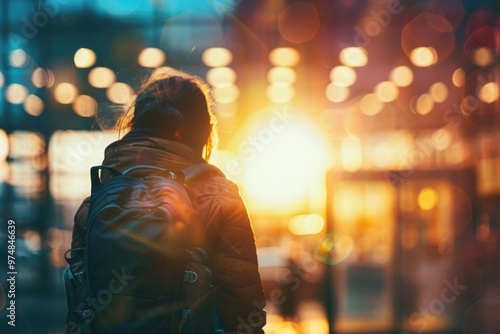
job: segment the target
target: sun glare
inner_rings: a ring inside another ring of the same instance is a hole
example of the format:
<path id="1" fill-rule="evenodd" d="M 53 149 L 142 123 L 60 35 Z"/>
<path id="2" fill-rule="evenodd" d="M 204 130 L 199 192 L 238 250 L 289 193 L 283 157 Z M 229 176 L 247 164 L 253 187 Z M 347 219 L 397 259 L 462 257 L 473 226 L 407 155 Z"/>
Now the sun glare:
<path id="1" fill-rule="evenodd" d="M 250 122 L 248 128 L 243 131 L 248 134 L 242 137 L 235 145 L 238 149 L 238 158 L 241 163 L 242 171 L 240 180 L 242 191 L 251 209 L 267 213 L 292 213 L 312 200 L 316 201 L 321 192 L 324 176 L 329 164 L 326 157 L 330 156 L 326 142 L 321 136 L 315 124 L 299 111 L 290 109 L 286 111 L 280 110 L 266 110 L 262 113 L 257 113 L 260 122 Z"/>

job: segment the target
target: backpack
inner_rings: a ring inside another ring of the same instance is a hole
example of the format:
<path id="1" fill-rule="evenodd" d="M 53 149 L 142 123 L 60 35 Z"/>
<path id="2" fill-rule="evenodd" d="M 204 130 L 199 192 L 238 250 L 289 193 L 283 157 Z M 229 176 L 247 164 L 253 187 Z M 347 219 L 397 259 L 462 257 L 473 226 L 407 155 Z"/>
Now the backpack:
<path id="1" fill-rule="evenodd" d="M 91 168 L 91 194 L 83 247 L 68 250 L 65 255 L 68 265 L 63 272 L 69 311 L 65 333 L 77 334 L 84 333 L 177 333 L 184 334 L 223 333 L 215 309 L 215 289 L 212 285 L 212 272 L 206 263 L 208 256 L 205 250 L 194 243 L 192 237 L 198 217 L 185 182 L 215 167 L 205 163 L 192 166 L 183 171 L 171 171 L 152 166 L 135 166 L 122 173 L 108 166 L 95 166 Z M 102 183 L 99 173 L 105 171 L 111 175 Z"/>

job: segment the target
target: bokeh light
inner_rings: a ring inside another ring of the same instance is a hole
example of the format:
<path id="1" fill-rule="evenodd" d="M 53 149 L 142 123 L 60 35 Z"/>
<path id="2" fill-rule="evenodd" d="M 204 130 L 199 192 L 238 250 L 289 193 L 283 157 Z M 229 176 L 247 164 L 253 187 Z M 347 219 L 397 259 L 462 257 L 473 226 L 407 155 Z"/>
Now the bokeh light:
<path id="1" fill-rule="evenodd" d="M 292 217 L 288 223 L 288 227 L 290 232 L 295 235 L 301 235 L 316 234 L 320 233 L 323 229 L 325 225 L 324 220 L 322 216 L 318 214 L 306 214 L 304 215 L 300 215 Z"/>
<path id="2" fill-rule="evenodd" d="M 293 87 L 291 86 L 278 85 L 273 83 L 273 84 L 269 85 L 266 91 L 267 96 L 272 102 L 280 104 L 281 103 L 285 103 L 289 102 L 293 99 L 295 95 L 295 91 Z"/>
<path id="3" fill-rule="evenodd" d="M 363 159 L 362 156 L 362 151 L 361 142 L 358 137 L 353 135 L 349 135 L 342 141 L 341 148 L 341 160 L 342 166 L 346 171 L 350 172 L 354 172 L 359 170 L 362 166 Z"/>
<path id="4" fill-rule="evenodd" d="M 0 70 L 0 88 L 2 88 L 4 84 L 5 80 L 4 75 Z"/>
<path id="5" fill-rule="evenodd" d="M 452 78 L 452 82 L 455 87 L 462 87 L 465 83 L 465 73 L 463 69 L 461 68 L 457 68 L 453 73 Z"/>
<path id="6" fill-rule="evenodd" d="M 278 18 L 278 27 L 282 37 L 288 41 L 297 44 L 303 43 L 309 41 L 314 38 L 318 31 L 320 26 L 320 20 L 318 12 L 315 6 L 304 1 L 295 1 L 286 7 L 280 14 Z"/>
<path id="7" fill-rule="evenodd" d="M 17 49 L 9 53 L 9 62 L 11 66 L 16 67 L 23 67 L 27 64 L 28 60 L 28 56 L 24 50 L 22 49 Z"/>
<path id="8" fill-rule="evenodd" d="M 423 210 L 430 210 L 434 208 L 437 204 L 438 202 L 438 195 L 437 191 L 431 188 L 423 188 L 418 194 L 417 200 L 418 202 L 418 206 Z"/>
<path id="9" fill-rule="evenodd" d="M 404 51 L 416 66 L 424 67 L 432 65 L 446 58 L 452 54 L 456 47 L 455 40 L 455 35 L 453 27 L 446 17 L 437 13 L 425 12 L 419 14 L 406 23 L 401 34 L 401 45 Z"/>
<path id="10" fill-rule="evenodd" d="M 51 88 L 54 85 L 55 81 L 55 77 L 54 72 L 48 69 L 46 70 L 47 78 L 47 83 L 45 87 L 47 88 Z"/>
<path id="11" fill-rule="evenodd" d="M 342 49 L 339 55 L 339 59 L 342 64 L 347 66 L 354 67 L 362 67 L 366 65 L 368 61 L 368 56 L 367 52 L 364 48 L 360 47 L 347 47 Z"/>
<path id="12" fill-rule="evenodd" d="M 42 113 L 44 108 L 44 104 L 43 100 L 39 97 L 35 95 L 30 95 L 25 99 L 24 104 L 24 108 L 27 113 L 33 116 L 38 116 Z"/>
<path id="13" fill-rule="evenodd" d="M 493 50 L 489 48 L 484 47 L 480 47 L 480 48 L 475 49 L 472 54 L 472 59 L 474 63 L 480 66 L 485 67 L 493 63 L 494 59 Z"/>
<path id="14" fill-rule="evenodd" d="M 379 100 L 383 102 L 391 102 L 397 99 L 397 98 L 399 94 L 399 90 L 395 83 L 391 81 L 384 81 L 376 85 L 374 91 Z"/>
<path id="15" fill-rule="evenodd" d="M 133 99 L 134 93 L 133 89 L 128 84 L 120 82 L 116 82 L 109 87 L 106 91 L 106 95 L 111 102 L 118 104 L 127 104 Z"/>
<path id="16" fill-rule="evenodd" d="M 415 66 L 422 67 L 427 67 L 432 65 L 436 63 L 438 59 L 436 50 L 434 48 L 430 47 L 419 47 L 414 49 L 413 49 L 410 54 L 410 59 Z"/>
<path id="17" fill-rule="evenodd" d="M 208 83 L 214 87 L 218 87 L 230 85 L 235 83 L 237 78 L 236 72 L 232 68 L 226 67 L 218 67 L 210 69 L 207 73 L 206 78 Z"/>
<path id="18" fill-rule="evenodd" d="M 4 130 L 0 128 L 0 162 L 6 161 L 5 160 L 9 154 L 9 138 L 7 134 Z"/>
<path id="19" fill-rule="evenodd" d="M 402 65 L 404 66 L 399 66 L 391 70 L 389 77 L 390 80 L 400 87 L 406 87 L 410 85 L 413 81 L 414 75 L 413 76 L 413 72 L 409 67 Z"/>
<path id="20" fill-rule="evenodd" d="M 352 85 L 356 82 L 357 77 L 356 73 L 352 68 L 345 66 L 335 66 L 330 72 L 330 80 L 336 84 L 338 86 L 344 87 L 348 87 Z"/>
<path id="21" fill-rule="evenodd" d="M 236 101 L 240 95 L 240 90 L 237 85 L 232 84 L 228 84 L 226 85 L 221 85 L 214 87 L 213 92 L 214 99 L 219 103 L 227 104 L 232 103 Z"/>
<path id="22" fill-rule="evenodd" d="M 49 83 L 49 75 L 47 71 L 42 68 L 38 67 L 33 72 L 31 77 L 32 83 L 33 83 L 35 87 L 40 88 L 47 86 Z"/>
<path id="23" fill-rule="evenodd" d="M 437 82 L 433 84 L 432 84 L 429 89 L 429 93 L 434 101 L 434 102 L 438 103 L 442 103 L 443 102 L 447 99 L 448 95 L 448 89 L 446 85 L 442 82 Z"/>
<path id="24" fill-rule="evenodd" d="M 432 110 L 434 106 L 434 101 L 431 95 L 427 93 L 426 93 L 419 96 L 416 101 L 416 110 L 418 114 L 423 115 L 429 114 Z"/>
<path id="25" fill-rule="evenodd" d="M 370 93 L 372 94 L 367 94 L 361 98 L 361 99 L 359 103 L 359 107 L 362 113 L 369 116 L 378 114 L 382 111 L 384 107 L 384 103 L 380 100 L 377 94 Z"/>
<path id="26" fill-rule="evenodd" d="M 480 88 L 478 96 L 481 101 L 485 103 L 492 103 L 498 100 L 499 96 L 499 87 L 497 82 L 489 82 Z"/>
<path id="27" fill-rule="evenodd" d="M 339 86 L 335 83 L 330 83 L 326 88 L 325 94 L 328 99 L 333 102 L 341 102 L 346 100 L 349 96 L 350 91 L 348 87 Z"/>
<path id="28" fill-rule="evenodd" d="M 97 88 L 107 88 L 111 86 L 116 80 L 116 76 L 114 72 L 110 69 L 105 67 L 96 67 L 89 72 L 88 79 L 89 83 L 93 86 Z"/>
<path id="29" fill-rule="evenodd" d="M 318 203 L 324 203 L 323 177 L 329 167 L 328 148 L 328 141 L 322 137 L 321 132 L 316 123 L 309 119 L 307 115 L 293 108 L 289 104 L 279 108 L 267 108 L 261 111 L 254 112 L 253 117 L 248 120 L 233 143 L 234 147 L 240 151 L 239 158 L 243 162 L 241 176 L 239 180 L 243 194 L 248 201 L 249 208 L 255 212 L 273 214 L 299 214 L 303 212 L 300 208 L 306 206 L 310 209 Z M 283 123 L 281 117 L 286 114 L 288 119 Z M 256 139 L 258 146 L 253 146 Z M 300 178 L 294 177 L 301 174 Z"/>
<path id="30" fill-rule="evenodd" d="M 15 83 L 8 85 L 5 92 L 6 100 L 11 103 L 14 104 L 20 104 L 24 102 L 28 95 L 28 91 L 26 87 L 23 85 Z"/>
<path id="31" fill-rule="evenodd" d="M 274 67 L 269 70 L 267 77 L 268 81 L 276 85 L 292 85 L 296 80 L 296 72 L 292 68 L 286 67 Z"/>
<path id="32" fill-rule="evenodd" d="M 338 236 L 331 234 L 327 234 L 317 243 L 314 249 L 314 255 L 316 259 L 328 265 L 337 265 L 343 261 L 351 255 L 354 247 L 354 243 L 351 237 L 344 235 Z"/>
<path id="33" fill-rule="evenodd" d="M 96 101 L 93 97 L 86 95 L 79 95 L 75 100 L 73 103 L 73 109 L 76 114 L 83 117 L 90 117 L 96 114 L 98 105 Z"/>
<path id="34" fill-rule="evenodd" d="M 452 142 L 452 137 L 450 129 L 442 128 L 437 130 L 432 134 L 432 142 L 437 151 L 442 151 L 448 148 Z"/>
<path id="35" fill-rule="evenodd" d="M 56 101 L 62 104 L 70 104 L 74 101 L 78 94 L 78 90 L 76 86 L 70 83 L 60 83 L 55 87 L 54 92 L 54 97 Z"/>
<path id="36" fill-rule="evenodd" d="M 23 236 L 24 243 L 27 249 L 33 252 L 37 252 L 41 250 L 42 240 L 39 232 L 32 229 L 28 229 L 22 233 L 22 238 Z"/>
<path id="37" fill-rule="evenodd" d="M 300 61 L 301 57 L 299 52 L 295 48 L 285 47 L 276 48 L 271 51 L 269 55 L 269 60 L 271 64 L 275 66 L 279 66 L 292 67 L 297 65 Z"/>
<path id="38" fill-rule="evenodd" d="M 210 48 L 205 50 L 202 54 L 202 60 L 204 64 L 210 67 L 217 67 L 228 66 L 232 62 L 233 58 L 232 52 L 226 48 L 218 47 Z"/>
<path id="39" fill-rule="evenodd" d="M 138 62 L 140 66 L 150 68 L 155 68 L 160 66 L 164 64 L 167 58 L 165 54 L 161 49 L 155 48 L 144 48 L 140 53 L 138 57 Z"/>
<path id="40" fill-rule="evenodd" d="M 239 95 L 240 94 L 239 89 L 236 85 L 232 84 L 227 84 L 229 85 L 218 86 L 214 87 L 213 92 L 213 96 L 215 100 L 219 103 L 225 104 L 229 104 L 234 102 L 238 99 Z"/>
<path id="41" fill-rule="evenodd" d="M 96 61 L 96 55 L 94 51 L 90 49 L 86 48 L 80 48 L 75 52 L 74 59 L 74 63 L 77 68 L 88 68 L 94 65 Z"/>

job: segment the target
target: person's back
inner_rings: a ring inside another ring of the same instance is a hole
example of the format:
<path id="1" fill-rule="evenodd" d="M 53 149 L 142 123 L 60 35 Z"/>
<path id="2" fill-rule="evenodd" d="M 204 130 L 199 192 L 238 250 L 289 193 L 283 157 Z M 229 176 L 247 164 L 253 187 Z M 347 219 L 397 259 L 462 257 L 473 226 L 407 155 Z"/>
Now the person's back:
<path id="1" fill-rule="evenodd" d="M 205 173 L 199 173 L 188 182 L 192 203 L 197 216 L 197 227 L 190 227 L 189 233 L 197 246 L 208 252 L 208 264 L 213 274 L 213 283 L 216 294 L 215 305 L 222 325 L 227 333 L 263 333 L 262 328 L 265 324 L 264 299 L 258 268 L 253 233 L 247 212 L 236 186 L 231 182 L 218 170 L 213 166 Z M 150 79 L 139 93 L 133 107 L 122 117 L 120 127 L 131 130 L 123 138 L 113 143 L 106 148 L 103 164 L 122 172 L 134 166 L 145 165 L 155 166 L 168 170 L 185 170 L 189 167 L 206 163 L 202 155 L 208 156 L 214 144 L 213 117 L 210 111 L 210 101 L 202 84 L 192 77 L 162 75 L 156 78 Z M 82 203 L 75 216 L 72 245 L 73 248 L 82 247 L 85 236 L 89 198 Z M 122 309 L 110 315 L 120 327 L 120 312 L 125 312 L 126 305 L 122 305 Z M 152 274 L 159 268 L 150 268 Z M 176 333 L 180 330 L 176 328 L 172 333 Z"/>

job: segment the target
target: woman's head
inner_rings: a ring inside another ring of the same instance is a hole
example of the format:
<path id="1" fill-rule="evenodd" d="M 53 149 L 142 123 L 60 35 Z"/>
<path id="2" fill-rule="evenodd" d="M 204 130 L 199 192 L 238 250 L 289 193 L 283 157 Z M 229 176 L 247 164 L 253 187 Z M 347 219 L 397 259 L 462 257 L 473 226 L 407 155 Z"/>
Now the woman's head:
<path id="1" fill-rule="evenodd" d="M 118 125 L 120 130 L 129 130 L 146 131 L 151 134 L 183 143 L 200 153 L 204 150 L 203 157 L 207 160 L 216 143 L 215 119 L 211 111 L 211 101 L 208 87 L 200 79 L 177 70 L 170 70 L 154 75 L 144 83 L 135 100 Z"/>

